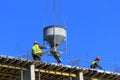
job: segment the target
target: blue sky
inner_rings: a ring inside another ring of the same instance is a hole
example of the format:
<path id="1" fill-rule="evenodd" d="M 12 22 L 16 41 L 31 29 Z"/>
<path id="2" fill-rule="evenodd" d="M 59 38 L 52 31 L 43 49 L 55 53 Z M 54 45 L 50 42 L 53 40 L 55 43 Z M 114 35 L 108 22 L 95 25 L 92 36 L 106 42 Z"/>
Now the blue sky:
<path id="1" fill-rule="evenodd" d="M 106 70 L 112 70 L 116 67 L 120 68 L 120 37 L 120 1 L 118 0 L 68 0 L 62 0 L 62 5 L 67 31 L 67 42 L 68 46 L 67 50 L 68 54 L 61 54 L 62 60 L 63 60 L 62 64 L 67 64 L 72 60 L 80 59 L 80 64 L 82 67 L 86 67 L 88 68 L 91 62 L 95 57 L 99 55 L 101 58 L 100 65 Z M 49 1 L 47 16 L 46 13 L 46 1 L 48 0 L 0 0 L 0 50 L 0 54 L 8 55 L 17 57 L 30 51 L 33 44 L 34 40 L 38 40 L 40 44 L 43 44 L 43 30 L 44 26 L 54 24 L 53 19 L 53 17 L 52 0 Z M 61 10 L 60 12 L 59 0 L 55 0 L 57 1 L 56 12 L 56 23 L 61 25 L 65 24 L 62 18 Z M 51 56 L 43 56 L 42 59 L 44 61 L 56 62 L 54 58 Z"/>

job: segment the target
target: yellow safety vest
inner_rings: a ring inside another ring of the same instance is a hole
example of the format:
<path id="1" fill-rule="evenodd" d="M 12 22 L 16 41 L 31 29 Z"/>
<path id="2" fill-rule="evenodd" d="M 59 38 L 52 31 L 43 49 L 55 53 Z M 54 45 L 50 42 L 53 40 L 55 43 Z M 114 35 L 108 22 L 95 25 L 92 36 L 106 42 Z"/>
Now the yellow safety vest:
<path id="1" fill-rule="evenodd" d="M 93 65 L 99 61 L 93 61 L 92 64 Z"/>
<path id="2" fill-rule="evenodd" d="M 42 55 L 42 50 L 40 49 L 38 44 L 36 44 L 32 47 L 33 53 L 34 54 L 40 53 L 39 54 L 41 53 Z"/>

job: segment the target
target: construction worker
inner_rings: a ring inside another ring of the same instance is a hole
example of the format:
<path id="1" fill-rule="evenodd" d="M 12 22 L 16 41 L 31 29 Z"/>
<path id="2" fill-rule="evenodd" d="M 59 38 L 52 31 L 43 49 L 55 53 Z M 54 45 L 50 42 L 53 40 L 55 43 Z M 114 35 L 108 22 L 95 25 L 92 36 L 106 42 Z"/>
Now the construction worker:
<path id="1" fill-rule="evenodd" d="M 42 49 L 46 49 L 46 47 L 44 46 L 40 46 L 37 41 L 34 41 L 34 45 L 32 47 L 32 54 L 33 60 L 41 60 L 41 59 L 42 53 L 43 55 Z"/>
<path id="2" fill-rule="evenodd" d="M 94 69 L 98 67 L 98 68 L 102 69 L 102 67 L 98 65 L 99 60 L 100 62 L 100 57 L 98 55 L 95 60 L 94 60 L 90 66 L 90 68 L 93 68 Z"/>

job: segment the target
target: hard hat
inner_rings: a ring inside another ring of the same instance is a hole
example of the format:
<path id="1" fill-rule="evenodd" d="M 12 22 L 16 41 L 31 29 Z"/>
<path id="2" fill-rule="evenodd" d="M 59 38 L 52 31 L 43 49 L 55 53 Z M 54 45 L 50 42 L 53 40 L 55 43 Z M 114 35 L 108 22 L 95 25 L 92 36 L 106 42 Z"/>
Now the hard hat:
<path id="1" fill-rule="evenodd" d="M 100 60 L 100 56 L 98 56 L 97 55 L 96 60 Z"/>
<path id="2" fill-rule="evenodd" d="M 38 44 L 38 42 L 36 41 L 34 41 L 34 44 Z"/>

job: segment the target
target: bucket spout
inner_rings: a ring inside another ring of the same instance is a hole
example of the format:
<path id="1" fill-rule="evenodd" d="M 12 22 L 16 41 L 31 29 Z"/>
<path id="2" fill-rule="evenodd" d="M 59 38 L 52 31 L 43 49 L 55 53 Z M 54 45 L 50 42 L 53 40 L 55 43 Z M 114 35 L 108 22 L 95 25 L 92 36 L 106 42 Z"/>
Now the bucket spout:
<path id="1" fill-rule="evenodd" d="M 50 49 L 50 52 L 55 59 L 56 59 L 58 63 L 61 63 L 63 61 L 61 59 L 58 51 L 57 48 L 54 47 Z"/>

